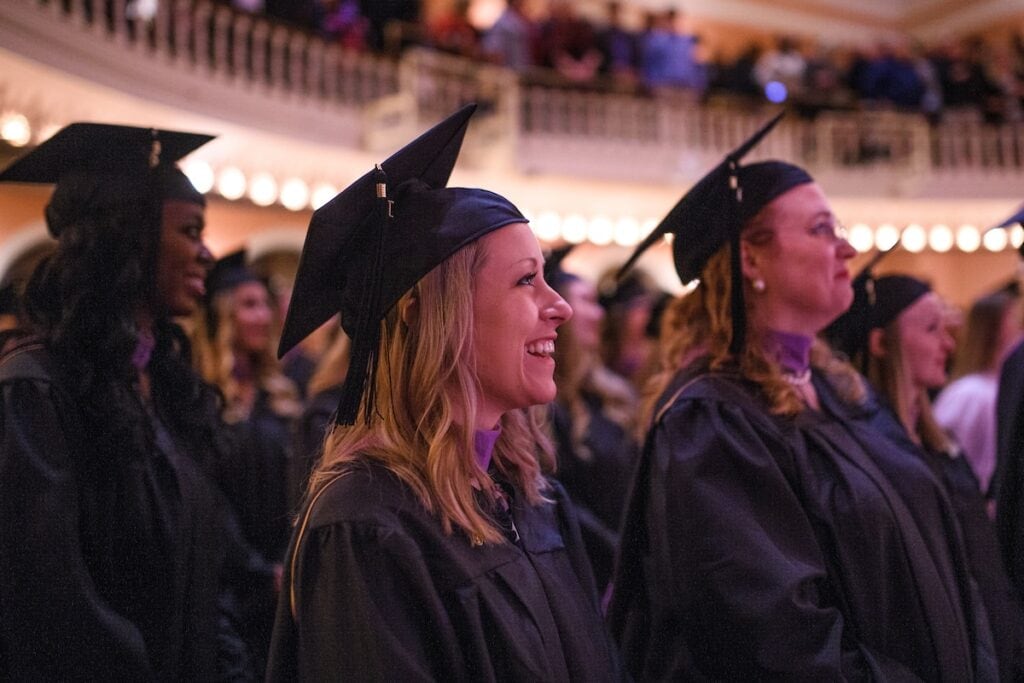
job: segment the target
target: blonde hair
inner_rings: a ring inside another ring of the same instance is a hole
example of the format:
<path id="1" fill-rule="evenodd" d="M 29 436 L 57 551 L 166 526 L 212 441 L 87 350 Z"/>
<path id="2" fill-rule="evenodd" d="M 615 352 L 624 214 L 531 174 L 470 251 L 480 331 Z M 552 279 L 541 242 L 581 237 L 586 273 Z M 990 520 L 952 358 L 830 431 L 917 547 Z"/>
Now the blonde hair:
<path id="1" fill-rule="evenodd" d="M 506 539 L 476 498 L 477 488 L 495 497 L 499 493 L 490 477 L 481 477 L 474 456 L 474 426 L 480 389 L 475 368 L 473 329 L 473 281 L 487 257 L 482 242 L 478 240 L 457 252 L 428 274 L 395 305 L 382 324 L 380 357 L 375 378 L 376 402 L 372 407 L 363 402 L 353 426 L 335 426 L 326 439 L 323 455 L 310 480 L 309 496 L 362 459 L 371 459 L 384 465 L 413 490 L 426 510 L 438 516 L 446 533 L 459 528 L 475 542 L 500 543 Z M 492 465 L 520 489 L 530 504 L 539 504 L 548 485 L 541 470 L 553 468 L 552 446 L 544 431 L 545 408 L 537 407 L 506 412 L 500 420 L 501 434 L 492 453 Z"/>
<path id="2" fill-rule="evenodd" d="M 745 345 L 738 356 L 729 351 L 734 332 L 731 307 L 732 287 L 731 244 L 726 244 L 708 260 L 701 273 L 700 284 L 694 291 L 670 303 L 661 326 L 660 362 L 658 370 L 645 387 L 642 426 L 649 423 L 659 398 L 679 371 L 697 361 L 705 361 L 711 371 L 726 370 L 736 372 L 757 386 L 773 414 L 791 417 L 801 412 L 806 406 L 796 389 L 784 379 L 779 364 L 768 355 L 756 326 L 747 324 Z M 810 363 L 826 375 L 844 401 L 859 404 L 866 396 L 866 389 L 853 367 L 839 359 L 825 343 L 816 340 L 812 347 Z M 770 204 L 749 221 L 742 234 L 742 239 L 762 245 L 775 237 L 768 225 Z M 756 299 L 751 289 L 745 285 L 744 299 L 748 321 Z"/>
<path id="3" fill-rule="evenodd" d="M 920 439 L 921 443 L 934 452 L 950 452 L 954 447 L 953 442 L 936 422 L 933 412 L 930 399 L 925 389 L 919 389 L 909 401 L 901 389 L 911 381 L 907 375 L 902 348 L 897 317 L 884 327 L 882 343 L 886 354 L 880 357 L 868 352 L 867 371 L 868 379 L 890 403 L 903 427 L 912 435 Z M 912 423 L 912 413 L 916 406 L 918 415 L 916 423 Z"/>
<path id="4" fill-rule="evenodd" d="M 233 304 L 233 289 L 217 293 L 210 304 L 212 311 L 200 309 L 193 318 L 192 335 L 192 349 L 193 365 L 205 381 L 218 387 L 224 398 L 225 405 L 223 419 L 230 424 L 241 422 L 248 418 L 252 406 L 242 399 L 242 388 L 234 373 L 238 359 L 234 350 L 235 330 L 232 314 Z M 267 394 L 271 411 L 284 417 L 296 417 L 303 411 L 296 384 L 282 373 L 273 351 L 275 345 L 272 341 L 250 359 L 256 386 Z M 211 331 L 211 316 L 216 321 Z"/>
<path id="5" fill-rule="evenodd" d="M 998 344 L 1004 319 L 1019 303 L 1019 296 L 1004 290 L 977 299 L 971 306 L 955 357 L 952 380 L 974 373 L 986 373 L 996 370 L 1001 359 Z M 1015 309 L 1012 314 L 1019 314 Z"/>

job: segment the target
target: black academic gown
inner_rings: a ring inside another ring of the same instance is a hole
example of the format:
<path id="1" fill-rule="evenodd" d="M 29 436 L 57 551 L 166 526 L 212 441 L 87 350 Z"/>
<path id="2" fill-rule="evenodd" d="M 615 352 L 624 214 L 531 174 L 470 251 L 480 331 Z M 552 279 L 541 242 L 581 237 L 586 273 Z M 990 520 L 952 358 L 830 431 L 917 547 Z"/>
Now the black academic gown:
<path id="1" fill-rule="evenodd" d="M 288 469 L 289 495 L 290 508 L 296 512 L 300 508 L 307 489 L 310 476 L 321 454 L 326 434 L 334 426 L 334 419 L 342 394 L 342 385 L 337 385 L 312 396 L 308 401 L 302 415 L 295 425 Z"/>
<path id="2" fill-rule="evenodd" d="M 259 555 L 256 564 L 269 567 L 282 564 L 292 528 L 292 510 L 289 499 L 287 474 L 290 427 L 288 419 L 272 411 L 267 393 L 260 391 L 248 419 L 230 426 L 234 448 L 217 466 L 220 486 L 231 506 L 246 545 Z M 237 630 L 247 643 L 254 668 L 260 672 L 264 670 L 276 608 L 277 594 L 272 581 L 266 581 L 261 573 L 246 572 L 239 575 L 235 581 L 230 611 Z"/>
<path id="3" fill-rule="evenodd" d="M 288 495 L 287 469 L 289 460 L 288 452 L 291 438 L 289 419 L 274 412 L 267 393 L 260 391 L 248 419 L 230 426 L 235 447 L 229 457 L 224 458 L 218 465 L 218 477 L 221 487 L 235 511 L 239 524 L 248 543 L 269 562 L 281 563 L 286 550 L 292 527 L 292 518 Z"/>
<path id="4" fill-rule="evenodd" d="M 590 417 L 584 443 L 588 453 L 586 457 L 577 452 L 572 434 L 573 424 L 568 409 L 557 403 L 551 405 L 552 424 L 557 446 L 558 463 L 556 476 L 568 493 L 580 523 L 583 538 L 599 588 L 602 592 L 610 580 L 618 541 L 618 534 L 639 449 L 634 439 L 625 429 L 608 418 L 603 412 L 598 397 L 586 395 L 582 398 Z"/>
<path id="5" fill-rule="evenodd" d="M 1024 616 L 1005 571 L 992 523 L 986 512 L 984 499 L 973 471 L 963 455 L 934 452 L 916 444 L 911 440 L 893 412 L 886 406 L 879 406 L 869 416 L 870 425 L 882 433 L 911 457 L 918 458 L 928 466 L 943 485 L 958 523 L 958 528 L 950 530 L 948 539 L 952 546 L 956 540 L 965 556 L 965 561 L 975 582 L 987 621 L 999 667 L 1001 681 L 1024 680 Z M 979 624 L 979 632 L 986 625 Z"/>
<path id="6" fill-rule="evenodd" d="M 733 376 L 682 372 L 665 394 L 645 447 L 626 518 L 610 616 L 613 632 L 621 643 L 628 668 L 637 678 L 705 680 L 888 680 L 971 681 L 994 676 L 990 659 L 978 662 L 970 595 L 965 595 L 956 558 L 944 551 L 943 529 L 921 525 L 942 507 L 936 502 L 918 517 L 891 478 L 893 468 L 885 461 L 894 448 L 878 434 L 848 418 L 828 383 L 815 374 L 814 381 L 824 410 L 806 411 L 793 420 L 771 417 L 751 387 Z M 900 470 L 909 488 L 931 492 L 938 485 L 923 464 L 904 465 Z"/>
<path id="7" fill-rule="evenodd" d="M 996 504 L 996 529 L 1007 571 L 1019 599 L 1024 600 L 1024 342 L 1005 359 L 1001 371 L 997 401 L 997 465 L 991 488 Z"/>
<path id="8" fill-rule="evenodd" d="M 363 463 L 330 484 L 315 502 L 296 557 L 286 568 L 285 586 L 276 621 L 268 680 L 445 681 L 599 681 L 620 679 L 615 650 L 605 631 L 578 529 L 558 484 L 546 494 L 553 502 L 533 508 L 511 491 L 510 539 L 507 543 L 474 546 L 462 533 L 445 534 L 437 518 L 426 511 L 406 485 L 380 464 Z M 288 590 L 292 591 L 297 618 L 293 618 Z"/>
<path id="9" fill-rule="evenodd" d="M 121 467 L 102 462 L 82 439 L 81 411 L 57 379 L 48 353 L 38 343 L 19 346 L 0 363 L 0 680 L 36 680 L 210 680 L 216 676 L 221 633 L 217 608 L 220 573 L 226 549 L 214 488 L 155 413 L 151 417 L 156 449 Z"/>

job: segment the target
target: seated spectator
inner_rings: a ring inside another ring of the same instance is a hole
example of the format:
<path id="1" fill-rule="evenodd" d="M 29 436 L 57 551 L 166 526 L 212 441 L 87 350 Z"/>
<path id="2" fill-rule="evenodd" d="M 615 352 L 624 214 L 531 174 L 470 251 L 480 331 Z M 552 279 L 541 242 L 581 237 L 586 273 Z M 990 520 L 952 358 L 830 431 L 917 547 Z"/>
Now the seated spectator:
<path id="1" fill-rule="evenodd" d="M 482 44 L 483 52 L 489 60 L 518 72 L 524 72 L 533 65 L 531 50 L 533 25 L 523 12 L 524 0 L 508 0 L 506 8 L 491 28 L 485 33 Z"/>
<path id="2" fill-rule="evenodd" d="M 601 62 L 601 56 L 594 31 L 590 24 L 577 16 L 571 2 L 564 0 L 556 0 L 551 3 L 549 17 L 539 28 L 536 47 L 536 63 L 540 66 L 554 70 L 563 78 L 572 83 L 582 83 L 594 80 Z"/>
<path id="3" fill-rule="evenodd" d="M 346 50 L 361 51 L 366 48 L 366 36 L 369 26 L 368 21 L 360 13 L 357 0 L 320 0 L 320 35 L 329 42 L 337 44 Z"/>
<path id="4" fill-rule="evenodd" d="M 684 88 L 702 92 L 706 85 L 706 76 L 703 66 L 698 63 L 695 53 L 697 40 L 695 36 L 683 33 L 678 30 L 679 14 L 674 10 L 668 10 L 656 18 L 654 26 L 642 37 L 642 67 L 645 84 L 651 89 L 670 88 Z"/>
<path id="5" fill-rule="evenodd" d="M 778 40 L 776 47 L 763 53 L 755 66 L 754 73 L 756 79 L 762 90 L 770 83 L 777 82 L 782 84 L 791 98 L 802 93 L 806 66 L 806 61 L 794 39 L 783 37 Z"/>
<path id="6" fill-rule="evenodd" d="M 469 0 L 456 0 L 452 10 L 436 19 L 429 28 L 429 41 L 432 46 L 442 51 L 469 58 L 476 58 L 480 56 L 480 36 L 478 31 L 469 21 L 468 14 L 470 5 Z"/>
<path id="7" fill-rule="evenodd" d="M 601 54 L 600 74 L 611 77 L 614 84 L 631 87 L 637 82 L 637 69 L 639 62 L 637 36 L 621 25 L 621 3 L 613 1 L 606 4 L 607 25 L 597 34 L 597 44 Z"/>

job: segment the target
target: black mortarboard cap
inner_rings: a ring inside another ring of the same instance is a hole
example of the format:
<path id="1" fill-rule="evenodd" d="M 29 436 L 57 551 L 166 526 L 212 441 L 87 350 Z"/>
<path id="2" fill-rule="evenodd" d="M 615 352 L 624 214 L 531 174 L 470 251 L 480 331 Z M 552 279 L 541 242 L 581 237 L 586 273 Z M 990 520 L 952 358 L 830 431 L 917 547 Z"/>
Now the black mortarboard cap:
<path id="1" fill-rule="evenodd" d="M 710 258 L 729 242 L 733 243 L 732 266 L 733 294 L 732 300 L 733 337 L 730 349 L 736 354 L 744 343 L 745 325 L 738 243 L 743 225 L 770 202 L 796 186 L 813 182 L 810 174 L 796 166 L 782 161 L 768 161 L 742 166 L 740 162 L 777 124 L 782 117 L 781 113 L 770 120 L 694 185 L 670 211 L 638 247 L 620 270 L 620 276 L 632 266 L 642 253 L 668 233 L 674 234 L 673 257 L 676 270 L 682 283 L 686 284 L 698 278 Z"/>
<path id="2" fill-rule="evenodd" d="M 259 277 L 246 266 L 246 253 L 244 249 L 239 249 L 224 256 L 217 260 L 211 268 L 206 279 L 206 297 L 210 301 L 217 293 L 233 289 L 243 283 L 261 281 Z"/>
<path id="3" fill-rule="evenodd" d="M 502 197 L 487 190 L 445 187 L 456 161 L 470 118 L 476 107 L 470 104 L 447 118 L 364 175 L 313 214 L 302 253 L 278 353 L 282 356 L 323 323 L 340 311 L 343 330 L 353 339 L 352 356 L 336 420 L 341 424 L 353 424 L 367 388 L 365 419 L 370 420 L 380 322 L 399 299 L 427 273 L 461 248 L 504 225 L 528 222 L 514 206 Z"/>
<path id="4" fill-rule="evenodd" d="M 888 250 L 878 252 L 855 277 L 852 284 L 854 297 L 850 308 L 829 325 L 822 333 L 825 339 L 836 349 L 843 353 L 863 371 L 866 367 L 868 341 L 871 330 L 885 327 L 903 311 L 932 288 L 926 283 L 908 275 L 889 275 L 875 278 L 873 268 L 882 258 L 893 250 L 895 246 Z"/>
<path id="5" fill-rule="evenodd" d="M 0 172 L 0 182 L 36 183 L 61 185 L 79 179 L 115 175 L 133 177 L 151 173 L 163 198 L 205 203 L 203 195 L 196 190 L 187 177 L 175 164 L 180 159 L 212 139 L 211 135 L 108 124 L 78 122 L 68 125 Z M 49 221 L 52 234 L 58 235 L 62 226 L 60 222 Z"/>
<path id="6" fill-rule="evenodd" d="M 240 249 L 223 256 L 214 263 L 206 277 L 204 303 L 207 327 L 207 333 L 211 339 L 216 336 L 219 324 L 217 308 L 213 302 L 218 293 L 229 292 L 240 285 L 247 282 L 263 282 L 246 264 L 246 253 L 244 249 Z"/>
<path id="7" fill-rule="evenodd" d="M 570 243 L 545 252 L 544 277 L 545 281 L 552 287 L 558 291 L 561 291 L 561 287 L 565 285 L 568 280 L 576 277 L 576 276 L 562 269 L 561 265 L 566 256 L 571 252 L 576 245 Z"/>

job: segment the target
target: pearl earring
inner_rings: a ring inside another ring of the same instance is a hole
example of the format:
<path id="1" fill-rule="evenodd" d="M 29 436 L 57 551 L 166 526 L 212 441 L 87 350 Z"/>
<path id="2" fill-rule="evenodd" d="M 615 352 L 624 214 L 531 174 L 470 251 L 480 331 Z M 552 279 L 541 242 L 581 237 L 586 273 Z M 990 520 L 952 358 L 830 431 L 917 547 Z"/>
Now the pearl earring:
<path id="1" fill-rule="evenodd" d="M 752 286 L 755 291 L 759 293 L 763 293 L 766 289 L 766 285 L 763 279 L 758 278 L 752 282 Z"/>

